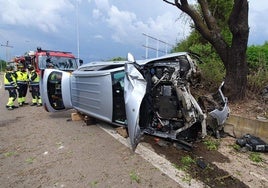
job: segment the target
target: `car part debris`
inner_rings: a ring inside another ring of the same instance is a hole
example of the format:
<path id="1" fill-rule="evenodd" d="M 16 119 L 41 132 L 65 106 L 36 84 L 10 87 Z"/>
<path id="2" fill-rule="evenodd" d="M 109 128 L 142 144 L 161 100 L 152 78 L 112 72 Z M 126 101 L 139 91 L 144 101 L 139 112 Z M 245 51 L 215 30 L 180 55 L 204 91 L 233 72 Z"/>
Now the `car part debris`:
<path id="1" fill-rule="evenodd" d="M 261 152 L 268 152 L 268 144 L 267 144 L 262 140 L 258 137 L 248 134 L 247 134 L 243 136 L 242 137 L 237 139 L 236 142 L 240 147 L 244 148 L 244 147 L 250 151 Z"/>

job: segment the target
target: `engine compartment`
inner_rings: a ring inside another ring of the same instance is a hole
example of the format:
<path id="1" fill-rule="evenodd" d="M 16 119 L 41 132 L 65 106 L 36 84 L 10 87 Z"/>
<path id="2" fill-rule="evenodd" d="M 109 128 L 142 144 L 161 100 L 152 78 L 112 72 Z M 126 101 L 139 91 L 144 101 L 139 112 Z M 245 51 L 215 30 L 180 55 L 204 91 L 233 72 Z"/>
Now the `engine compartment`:
<path id="1" fill-rule="evenodd" d="M 140 120 L 140 126 L 148 133 L 156 136 L 178 140 L 178 139 L 187 141 L 195 139 L 198 133 L 201 129 L 201 120 L 202 122 L 201 114 L 196 110 L 194 106 L 189 100 L 193 100 L 193 97 L 187 99 L 188 95 L 191 95 L 189 91 L 189 86 L 192 72 L 195 72 L 195 66 L 185 59 L 174 59 L 163 62 L 156 62 L 146 65 L 143 69 L 144 78 L 147 80 L 147 91 L 141 107 Z M 181 94 L 177 91 L 182 90 Z M 195 131 L 192 130 L 192 125 Z M 185 104 L 185 100 L 188 104 Z"/>

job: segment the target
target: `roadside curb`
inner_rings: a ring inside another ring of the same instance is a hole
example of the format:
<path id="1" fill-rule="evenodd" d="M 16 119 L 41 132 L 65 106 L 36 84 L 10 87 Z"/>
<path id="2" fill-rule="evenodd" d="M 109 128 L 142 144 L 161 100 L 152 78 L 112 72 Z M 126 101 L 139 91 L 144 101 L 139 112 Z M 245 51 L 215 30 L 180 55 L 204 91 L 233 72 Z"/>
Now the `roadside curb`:
<path id="1" fill-rule="evenodd" d="M 224 130 L 231 135 L 238 138 L 246 134 L 251 134 L 255 136 L 259 137 L 266 142 L 268 142 L 268 120 L 259 120 L 251 119 L 235 115 L 230 115 L 225 124 Z"/>

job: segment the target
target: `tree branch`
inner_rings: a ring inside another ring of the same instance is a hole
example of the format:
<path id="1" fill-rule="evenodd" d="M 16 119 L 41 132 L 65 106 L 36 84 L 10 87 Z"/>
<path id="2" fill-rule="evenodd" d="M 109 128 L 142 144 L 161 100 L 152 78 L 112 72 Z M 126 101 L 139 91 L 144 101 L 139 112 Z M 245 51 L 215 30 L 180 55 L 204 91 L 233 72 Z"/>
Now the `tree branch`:
<path id="1" fill-rule="evenodd" d="M 172 4 L 170 5 L 176 6 L 176 4 L 171 2 L 167 0 L 162 0 L 168 4 Z"/>
<path id="2" fill-rule="evenodd" d="M 172 5 L 177 7 L 177 8 L 181 9 L 181 5 L 178 0 L 174 0 L 174 3 L 171 2 L 167 0 L 162 0 L 165 2 Z M 186 0 L 186 1 L 187 1 L 188 0 Z"/>
<path id="3" fill-rule="evenodd" d="M 239 32 L 244 31 L 244 32 L 248 32 L 248 1 L 246 0 L 235 0 L 233 8 L 229 18 L 228 24 L 229 24 L 230 31 L 231 31 L 233 35 L 236 35 L 238 31 Z"/>
<path id="4" fill-rule="evenodd" d="M 209 30 L 215 30 L 216 32 L 220 32 L 219 29 L 219 28 L 215 19 L 213 15 L 212 15 L 207 2 L 206 0 L 198 0 L 198 2 L 200 5 L 204 18 Z"/>
<path id="5" fill-rule="evenodd" d="M 215 49 L 219 52 L 219 55 L 223 61 L 224 63 L 226 59 L 226 54 L 223 53 L 227 51 L 222 51 L 222 49 L 225 49 L 229 46 L 223 38 L 221 34 L 215 19 L 210 13 L 208 9 L 208 5 L 206 0 L 198 0 L 198 2 L 202 9 L 202 14 L 203 16 L 200 15 L 200 13 L 188 4 L 188 0 L 174 0 L 174 3 L 168 2 L 171 4 L 178 7 L 180 10 L 190 16 L 194 23 L 195 28 L 206 40 L 210 42 Z M 205 18 L 205 23 L 204 20 L 204 16 Z M 168 0 L 164 0 L 165 2 Z"/>
<path id="6" fill-rule="evenodd" d="M 197 11 L 189 5 L 187 0 L 180 0 L 181 4 L 181 6 L 180 10 L 181 10 L 190 16 L 193 21 L 196 28 L 206 40 L 211 41 L 211 34 L 207 26 L 204 24 L 203 19 Z"/>

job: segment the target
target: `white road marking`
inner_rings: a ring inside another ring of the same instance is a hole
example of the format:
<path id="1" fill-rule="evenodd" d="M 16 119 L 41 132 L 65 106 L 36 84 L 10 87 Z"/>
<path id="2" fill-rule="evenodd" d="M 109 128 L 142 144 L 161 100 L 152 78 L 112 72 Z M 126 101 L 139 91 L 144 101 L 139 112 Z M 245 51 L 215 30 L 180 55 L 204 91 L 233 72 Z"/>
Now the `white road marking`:
<path id="1" fill-rule="evenodd" d="M 139 144 L 135 151 L 138 154 L 157 168 L 162 172 L 179 184 L 180 187 L 186 188 L 199 187 L 197 188 L 207 187 L 209 187 L 202 182 L 194 179 L 192 179 L 188 181 L 187 182 L 189 175 L 183 171 L 181 171 L 176 168 L 166 159 L 160 156 L 153 151 L 144 146 L 140 144 Z M 112 136 L 117 140 L 123 144 L 128 147 L 130 147 L 130 143 L 129 139 L 126 139 L 121 136 L 113 129 L 108 125 L 103 123 L 104 124 L 97 124 L 97 127 L 98 126 Z"/>

